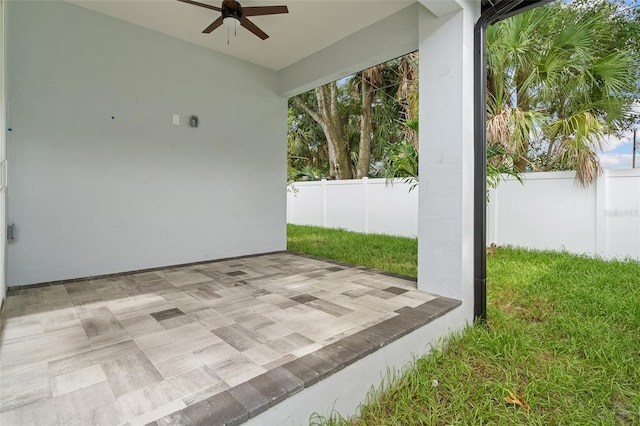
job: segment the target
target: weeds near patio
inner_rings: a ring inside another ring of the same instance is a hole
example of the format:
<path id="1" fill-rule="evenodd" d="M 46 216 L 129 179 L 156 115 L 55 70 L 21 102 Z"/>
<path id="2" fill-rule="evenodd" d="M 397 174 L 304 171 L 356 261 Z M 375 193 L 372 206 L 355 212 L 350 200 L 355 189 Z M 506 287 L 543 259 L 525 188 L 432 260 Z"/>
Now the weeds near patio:
<path id="1" fill-rule="evenodd" d="M 630 425 L 640 423 L 640 262 L 605 261 L 561 253 L 502 248 L 488 258 L 488 327 L 470 327 L 460 334 L 452 336 L 443 347 L 416 361 L 409 370 L 386 386 L 386 391 L 372 393 L 363 407 L 359 418 L 345 419 L 336 414 L 328 418 L 315 415 L 311 423 L 322 425 L 352 425 L 529 424 L 537 425 L 584 424 Z M 308 231 L 315 239 L 324 241 L 325 252 L 332 252 L 333 238 L 314 228 Z M 381 246 L 379 258 L 370 248 L 365 258 L 376 258 L 376 268 L 390 270 L 383 262 L 387 248 Z M 521 397 L 531 408 L 527 411 L 522 406 L 504 401 L 510 392 Z M 358 244 L 334 252 L 357 252 L 361 246 L 369 246 L 364 235 Z M 294 232 L 297 239 L 304 239 L 302 227 Z M 339 258 L 345 262 L 360 263 L 346 258 Z"/>

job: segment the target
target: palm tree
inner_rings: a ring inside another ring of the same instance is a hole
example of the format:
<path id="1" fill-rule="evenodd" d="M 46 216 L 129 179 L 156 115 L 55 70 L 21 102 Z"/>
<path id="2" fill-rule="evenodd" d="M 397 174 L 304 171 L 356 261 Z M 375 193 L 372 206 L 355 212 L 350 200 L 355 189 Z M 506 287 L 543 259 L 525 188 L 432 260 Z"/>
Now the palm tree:
<path id="1" fill-rule="evenodd" d="M 603 2 L 599 9 L 572 8 L 565 4 L 554 4 L 527 12 L 490 27 L 487 33 L 488 57 L 488 131 L 487 138 L 489 147 L 493 146 L 510 155 L 493 157 L 493 164 L 512 157 L 514 170 L 521 172 L 530 166 L 532 147 L 544 152 L 536 158 L 537 167 L 543 170 L 576 169 L 576 178 L 583 185 L 588 185 L 601 170 L 595 150 L 606 135 L 619 131 L 630 109 L 632 97 L 629 93 L 637 93 L 633 54 L 624 45 L 612 50 L 609 2 Z"/>

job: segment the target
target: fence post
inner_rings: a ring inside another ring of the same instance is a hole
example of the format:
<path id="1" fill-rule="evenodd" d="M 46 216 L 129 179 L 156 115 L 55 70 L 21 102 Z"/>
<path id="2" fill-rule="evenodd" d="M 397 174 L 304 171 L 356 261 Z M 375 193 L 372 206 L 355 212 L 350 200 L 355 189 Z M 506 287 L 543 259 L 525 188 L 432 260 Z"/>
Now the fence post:
<path id="1" fill-rule="evenodd" d="M 486 207 L 488 211 L 487 210 L 485 227 L 486 225 L 487 238 L 486 243 L 489 244 L 494 243 L 499 246 L 498 237 L 498 219 L 497 221 L 498 213 L 498 200 L 499 198 L 498 193 L 500 185 L 496 188 L 489 189 L 489 200 Z M 503 185 L 508 183 L 504 182 Z"/>
<path id="2" fill-rule="evenodd" d="M 368 220 L 368 177 L 364 177 L 361 179 L 362 191 L 362 195 L 363 217 L 363 229 L 364 233 L 369 233 Z"/>
<path id="3" fill-rule="evenodd" d="M 606 227 L 607 223 L 606 218 L 607 202 L 606 197 L 607 199 L 606 193 L 608 176 L 607 169 L 604 169 L 602 175 L 596 177 L 595 191 L 596 207 L 595 240 L 595 255 L 605 257 L 607 257 L 606 248 L 606 237 L 607 231 Z"/>
<path id="4" fill-rule="evenodd" d="M 286 217 L 287 223 L 291 223 L 293 215 L 292 214 L 293 207 L 293 203 L 291 199 L 289 188 L 287 188 L 286 197 Z"/>
<path id="5" fill-rule="evenodd" d="M 322 199 L 322 212 L 321 216 L 322 222 L 322 227 L 326 227 L 326 212 L 327 208 L 326 203 L 326 184 L 327 180 L 325 179 L 321 179 Z"/>

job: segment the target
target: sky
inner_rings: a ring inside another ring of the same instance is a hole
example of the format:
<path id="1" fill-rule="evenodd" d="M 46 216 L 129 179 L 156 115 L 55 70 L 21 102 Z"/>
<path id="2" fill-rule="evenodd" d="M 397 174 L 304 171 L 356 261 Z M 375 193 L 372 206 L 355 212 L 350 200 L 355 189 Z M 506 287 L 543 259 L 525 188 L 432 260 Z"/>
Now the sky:
<path id="1" fill-rule="evenodd" d="M 608 169 L 628 169 L 632 168 L 633 138 L 633 128 L 623 133 L 622 137 L 608 137 L 603 145 L 603 149 L 598 151 L 598 153 L 602 167 Z M 636 153 L 636 167 L 640 169 L 640 149 Z M 632 108 L 636 113 L 640 114 L 640 103 L 636 103 Z M 637 146 L 640 148 L 640 125 L 637 130 L 637 138 L 638 142 Z"/>

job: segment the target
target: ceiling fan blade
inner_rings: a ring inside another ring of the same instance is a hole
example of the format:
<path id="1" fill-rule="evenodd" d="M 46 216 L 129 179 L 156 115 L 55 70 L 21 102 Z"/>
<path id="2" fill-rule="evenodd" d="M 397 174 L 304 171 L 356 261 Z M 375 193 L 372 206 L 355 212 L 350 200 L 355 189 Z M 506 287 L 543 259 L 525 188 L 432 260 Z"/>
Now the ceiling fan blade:
<path id="1" fill-rule="evenodd" d="M 214 30 L 219 27 L 223 24 L 223 17 L 221 16 L 218 18 L 207 27 L 201 32 L 207 34 L 212 32 Z"/>
<path id="2" fill-rule="evenodd" d="M 284 14 L 289 12 L 287 6 L 257 6 L 255 7 L 243 7 L 242 10 L 243 16 L 259 16 L 263 15 Z"/>
<path id="3" fill-rule="evenodd" d="M 221 8 L 207 4 L 198 2 L 191 0 L 177 0 L 177 1 L 193 5 L 198 6 L 212 10 L 217 11 L 221 11 Z"/>
<path id="4" fill-rule="evenodd" d="M 241 26 L 242 26 L 263 40 L 266 40 L 269 36 L 257 26 L 252 22 L 244 16 L 240 19 Z"/>

